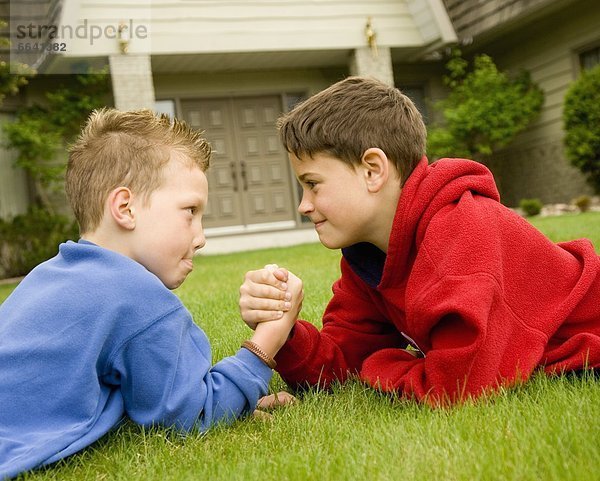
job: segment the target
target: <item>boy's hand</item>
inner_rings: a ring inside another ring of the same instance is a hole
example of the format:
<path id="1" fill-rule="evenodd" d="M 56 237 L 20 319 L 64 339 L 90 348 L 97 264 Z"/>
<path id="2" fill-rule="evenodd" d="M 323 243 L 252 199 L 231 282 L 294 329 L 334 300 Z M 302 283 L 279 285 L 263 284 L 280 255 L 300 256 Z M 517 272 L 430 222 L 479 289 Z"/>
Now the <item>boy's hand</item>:
<path id="1" fill-rule="evenodd" d="M 275 408 L 296 403 L 297 399 L 291 394 L 281 390 L 280 392 L 268 395 L 260 398 L 257 404 L 257 409 L 254 410 L 253 415 L 254 418 L 264 421 L 273 421 L 273 415 L 267 412 Z"/>
<path id="2" fill-rule="evenodd" d="M 289 274 L 287 270 L 271 264 L 262 269 L 247 272 L 240 288 L 240 297 L 239 304 L 241 316 L 245 323 L 254 330 L 259 322 L 271 321 L 282 318 L 284 313 L 290 310 L 291 306 L 292 295 L 288 290 L 287 282 Z"/>
<path id="3" fill-rule="evenodd" d="M 287 292 L 291 298 L 289 308 L 282 317 L 284 322 L 289 317 L 288 321 L 290 329 L 293 327 L 301 310 L 304 296 L 303 285 L 302 280 L 289 271 L 286 271 L 288 276 L 287 283 Z"/>
<path id="4" fill-rule="evenodd" d="M 280 391 L 280 392 L 268 395 L 263 397 L 258 400 L 257 407 L 258 409 L 269 410 L 278 407 L 293 404 L 298 401 L 293 395 L 285 391 Z"/>
<path id="5" fill-rule="evenodd" d="M 282 315 L 280 319 L 269 322 L 263 322 L 259 321 L 256 326 L 254 335 L 252 336 L 251 341 L 259 345 L 264 352 L 273 358 L 288 338 L 289 334 L 295 323 L 302 307 L 303 295 L 303 288 L 302 281 L 293 274 L 288 272 L 287 288 L 291 295 L 290 308 Z"/>

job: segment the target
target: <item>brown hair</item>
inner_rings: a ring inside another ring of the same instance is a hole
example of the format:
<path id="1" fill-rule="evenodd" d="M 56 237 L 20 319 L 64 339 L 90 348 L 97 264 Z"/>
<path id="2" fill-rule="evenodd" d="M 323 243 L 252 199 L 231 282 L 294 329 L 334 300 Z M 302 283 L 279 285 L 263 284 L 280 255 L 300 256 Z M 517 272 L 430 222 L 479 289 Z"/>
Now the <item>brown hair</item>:
<path id="1" fill-rule="evenodd" d="M 306 155 L 311 157 L 318 153 L 326 153 L 342 160 L 354 166 L 360 164 L 363 153 L 369 148 L 381 148 L 399 171 L 402 185 L 425 153 L 426 131 L 421 115 L 412 101 L 397 89 L 374 79 L 359 77 L 348 77 L 311 97 L 280 118 L 278 124 L 281 139 L 286 150 L 299 158 Z"/>
<path id="2" fill-rule="evenodd" d="M 151 193 L 159 187 L 163 180 L 163 168 L 168 162 L 173 150 L 180 152 L 189 164 L 205 171 L 209 165 L 211 148 L 200 132 L 192 130 L 185 122 L 146 110 L 124 112 L 106 108 L 92 112 L 79 138 L 69 149 L 69 157 L 66 178 L 66 192 L 82 233 L 89 232 L 97 228 L 102 218 L 106 199 L 111 191 L 121 185 L 148 199 Z"/>

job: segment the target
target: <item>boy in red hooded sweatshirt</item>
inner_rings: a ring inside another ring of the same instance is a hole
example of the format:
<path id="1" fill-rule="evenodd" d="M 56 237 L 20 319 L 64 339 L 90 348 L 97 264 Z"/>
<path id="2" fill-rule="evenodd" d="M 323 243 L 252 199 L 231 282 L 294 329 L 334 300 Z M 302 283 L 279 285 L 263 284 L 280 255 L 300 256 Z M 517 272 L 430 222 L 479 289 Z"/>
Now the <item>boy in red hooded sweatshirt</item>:
<path id="1" fill-rule="evenodd" d="M 323 246 L 342 250 L 341 277 L 333 286 L 333 296 L 324 314 L 322 331 L 300 319 L 276 358 L 278 371 L 289 386 L 326 385 L 356 376 L 375 388 L 439 405 L 454 402 L 527 379 L 536 368 L 552 374 L 600 367 L 600 259 L 587 239 L 555 244 L 501 203 L 492 174 L 481 163 L 460 159 L 442 159 L 430 164 L 425 156 L 426 128 L 414 104 L 398 90 L 372 79 L 352 77 L 335 84 L 297 106 L 280 120 L 280 134 L 304 193 L 298 211 L 312 220 Z M 278 316 L 284 294 L 276 286 L 279 269 L 247 272 L 239 300 L 243 318 L 250 327 Z"/>

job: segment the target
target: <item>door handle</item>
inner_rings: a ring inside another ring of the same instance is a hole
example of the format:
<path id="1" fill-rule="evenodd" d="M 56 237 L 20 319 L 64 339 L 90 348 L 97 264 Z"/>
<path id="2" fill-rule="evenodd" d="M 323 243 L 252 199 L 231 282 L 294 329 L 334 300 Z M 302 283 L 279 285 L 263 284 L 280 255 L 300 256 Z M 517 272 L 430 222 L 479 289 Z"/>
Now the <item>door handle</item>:
<path id="1" fill-rule="evenodd" d="M 233 184 L 233 188 L 234 192 L 238 192 L 238 185 L 236 167 L 234 162 L 231 162 L 230 165 L 231 177 Z"/>
<path id="2" fill-rule="evenodd" d="M 241 161 L 241 174 L 243 182 L 243 190 L 246 191 L 248 190 L 248 185 L 246 169 L 246 163 L 243 161 Z"/>

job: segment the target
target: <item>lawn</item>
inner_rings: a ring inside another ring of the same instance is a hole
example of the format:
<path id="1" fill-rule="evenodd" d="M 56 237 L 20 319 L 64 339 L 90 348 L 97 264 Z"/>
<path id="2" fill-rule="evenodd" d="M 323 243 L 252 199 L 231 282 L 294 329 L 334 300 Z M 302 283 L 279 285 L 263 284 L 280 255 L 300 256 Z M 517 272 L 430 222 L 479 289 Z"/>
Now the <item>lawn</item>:
<path id="1" fill-rule="evenodd" d="M 445 480 L 559 480 L 600 479 L 600 382 L 589 376 L 554 378 L 536 375 L 526 384 L 481 401 L 440 410 L 381 395 L 356 382 L 334 387 L 332 392 L 314 391 L 306 393 L 297 404 L 276 411 L 271 422 L 253 419 L 236 422 L 233 426 L 216 428 L 207 434 L 193 434 L 184 438 L 165 430 L 144 430 L 128 422 L 88 449 L 50 468 L 25 475 L 22 479 L 49 480 L 225 480 Z M 233 353 L 250 332 L 239 318 L 237 307 L 238 289 L 245 271 L 273 262 L 286 266 L 303 278 L 306 293 L 302 317 L 317 323 L 329 298 L 331 284 L 339 274 L 339 254 L 317 245 L 304 246 L 214 257 L 198 257 L 195 271 L 177 292 L 211 340 L 215 360 Z M 535 225 L 557 241 L 583 236 L 590 238 L 600 248 L 600 212 L 582 215 L 533 219 Z M 284 384 L 276 374 L 271 390 L 283 390 Z M 0 286 L 0 299 L 4 299 L 14 286 Z"/>

